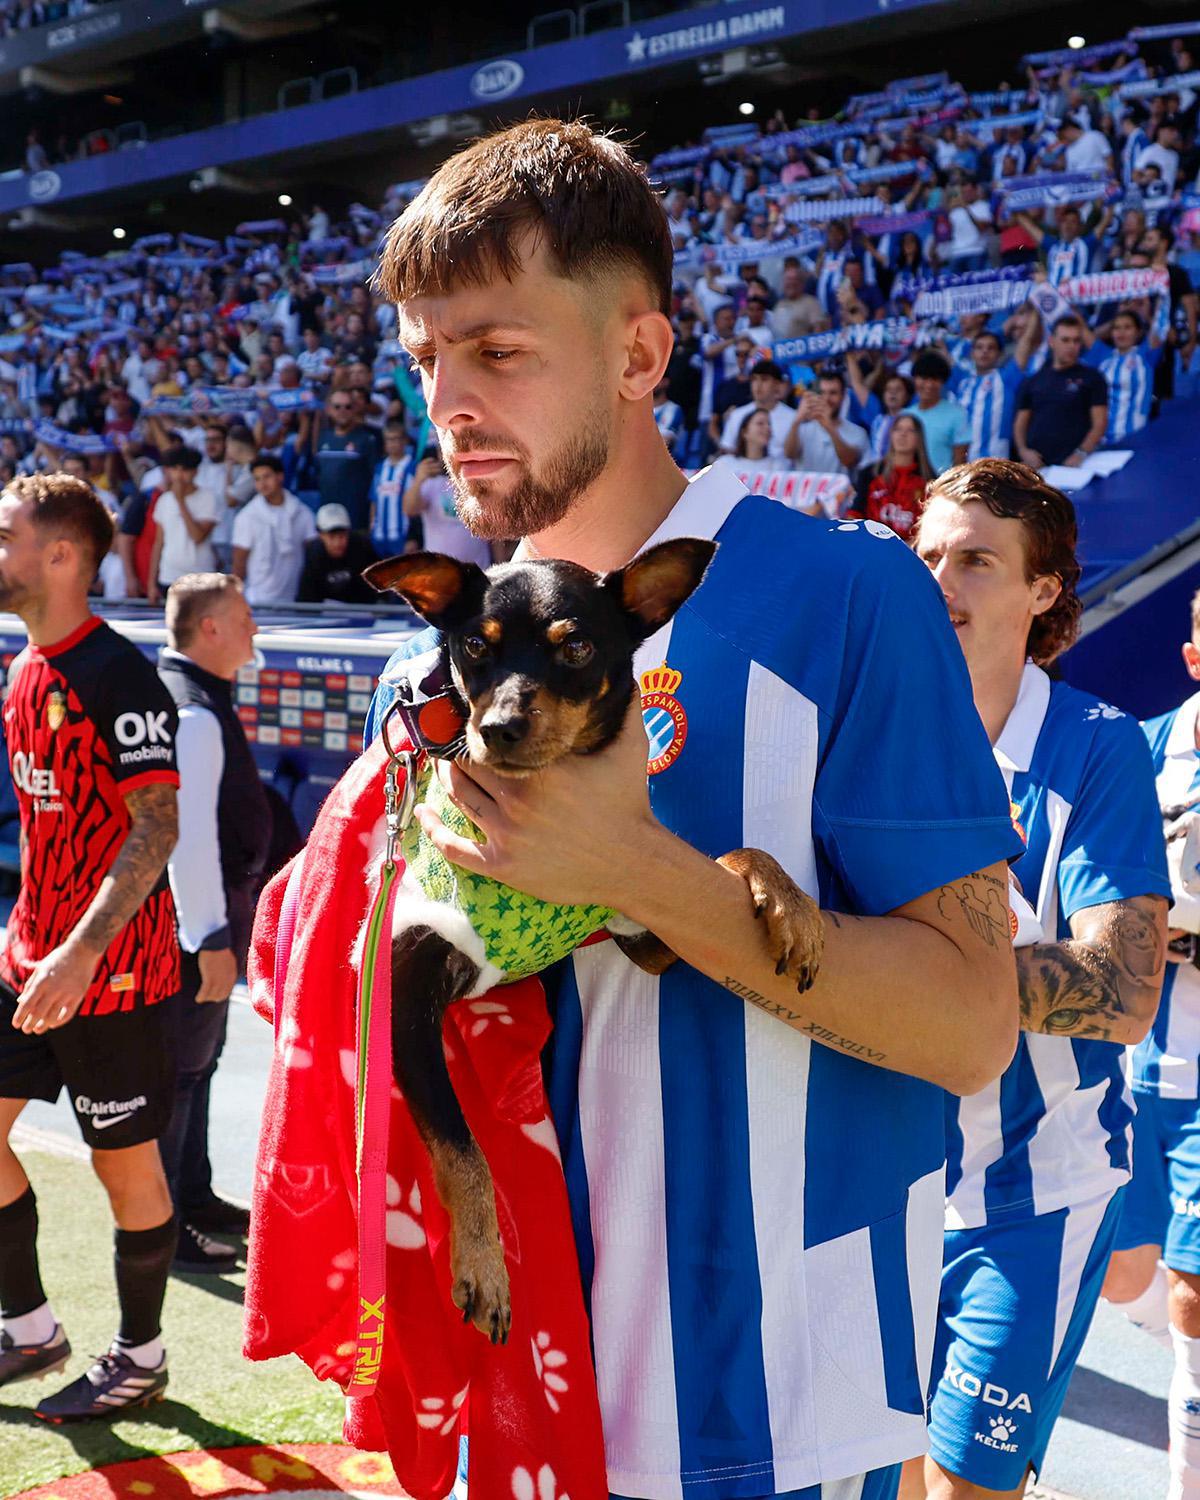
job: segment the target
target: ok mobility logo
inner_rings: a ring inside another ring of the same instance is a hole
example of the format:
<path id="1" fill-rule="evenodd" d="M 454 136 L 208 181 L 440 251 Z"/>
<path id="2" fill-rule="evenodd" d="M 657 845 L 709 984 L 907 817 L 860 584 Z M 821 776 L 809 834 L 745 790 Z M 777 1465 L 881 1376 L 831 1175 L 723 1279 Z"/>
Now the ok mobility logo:
<path id="1" fill-rule="evenodd" d="M 630 64 L 641 64 L 701 51 L 710 51 L 763 36 L 780 33 L 786 28 L 786 6 L 779 5 L 767 7 L 741 15 L 724 17 L 686 27 L 663 31 L 646 37 L 638 30 L 626 41 L 627 59 Z"/>

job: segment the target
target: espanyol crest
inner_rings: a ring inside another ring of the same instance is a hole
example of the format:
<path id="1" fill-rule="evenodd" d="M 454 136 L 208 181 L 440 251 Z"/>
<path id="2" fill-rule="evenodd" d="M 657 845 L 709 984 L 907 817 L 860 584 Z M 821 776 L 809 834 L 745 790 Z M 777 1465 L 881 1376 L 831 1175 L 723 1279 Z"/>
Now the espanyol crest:
<path id="1" fill-rule="evenodd" d="M 648 775 L 654 775 L 668 768 L 678 757 L 687 738 L 687 715 L 674 695 L 682 682 L 682 674 L 664 663 L 660 667 L 647 670 L 640 678 L 643 717 L 649 741 Z"/>

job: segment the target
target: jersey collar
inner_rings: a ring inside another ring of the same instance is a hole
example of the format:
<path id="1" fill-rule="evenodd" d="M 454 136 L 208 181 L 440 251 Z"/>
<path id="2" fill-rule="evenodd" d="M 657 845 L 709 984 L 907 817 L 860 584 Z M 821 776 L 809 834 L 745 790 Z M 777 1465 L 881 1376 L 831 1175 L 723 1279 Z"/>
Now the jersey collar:
<path id="1" fill-rule="evenodd" d="M 1185 700 L 1177 712 L 1166 742 L 1165 755 L 1169 757 L 1196 754 L 1195 732 L 1198 714 L 1200 714 L 1200 691 Z"/>
<path id="2" fill-rule="evenodd" d="M 682 537 L 714 539 L 735 507 L 747 494 L 746 486 L 731 469 L 718 461 L 698 473 L 687 485 L 677 502 L 656 531 L 643 545 L 639 552 L 663 542 Z"/>
<path id="3" fill-rule="evenodd" d="M 1030 768 L 1037 740 L 1044 722 L 1049 702 L 1051 685 L 1047 674 L 1032 662 L 1026 662 L 1017 699 L 994 748 L 995 759 L 1003 771 L 1026 774 Z"/>
<path id="4" fill-rule="evenodd" d="M 45 658 L 52 658 L 67 651 L 79 643 L 102 623 L 100 617 L 91 614 L 83 623 L 67 636 L 50 645 L 40 646 L 30 643 L 30 652 Z"/>

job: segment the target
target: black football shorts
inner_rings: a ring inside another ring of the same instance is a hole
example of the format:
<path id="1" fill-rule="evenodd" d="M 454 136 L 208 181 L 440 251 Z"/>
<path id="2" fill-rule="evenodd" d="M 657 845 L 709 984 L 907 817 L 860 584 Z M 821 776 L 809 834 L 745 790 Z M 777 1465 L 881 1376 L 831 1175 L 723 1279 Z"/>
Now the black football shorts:
<path id="1" fill-rule="evenodd" d="M 116 1150 L 157 1139 L 169 1121 L 174 1099 L 174 1068 L 164 1021 L 165 1003 L 101 1016 L 77 1016 L 61 1027 L 30 1035 L 12 1027 L 18 997 L 10 987 L 0 982 L 0 1097 L 55 1101 L 65 1085 L 86 1145 L 97 1150 Z"/>

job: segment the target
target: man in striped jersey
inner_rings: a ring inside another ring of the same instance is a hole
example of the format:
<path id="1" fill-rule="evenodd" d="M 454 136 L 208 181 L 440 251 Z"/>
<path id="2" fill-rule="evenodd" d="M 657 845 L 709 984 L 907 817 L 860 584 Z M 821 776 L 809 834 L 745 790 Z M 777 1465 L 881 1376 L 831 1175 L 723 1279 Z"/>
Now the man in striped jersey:
<path id="1" fill-rule="evenodd" d="M 1058 211 L 1058 234 L 1050 234 L 1043 225 L 1026 213 L 1020 212 L 1016 216 L 1039 246 L 1049 281 L 1056 286 L 1087 273 L 1095 267 L 1098 246 L 1112 215 L 1111 207 L 1106 205 L 1099 215 L 1091 231 L 1085 234 L 1080 209 L 1069 203 Z"/>
<path id="2" fill-rule="evenodd" d="M 1142 725 L 1151 748 L 1159 801 L 1170 830 L 1180 833 L 1167 844 L 1173 901 L 1169 914 L 1171 944 L 1159 1012 L 1151 1032 L 1132 1054 L 1132 1084 L 1137 1106 L 1134 1130 L 1134 1174 L 1103 1293 L 1140 1327 L 1175 1352 L 1175 1370 L 1169 1394 L 1171 1500 L 1190 1500 L 1200 1494 L 1200 1435 L 1195 1418 L 1200 1406 L 1200 970 L 1197 966 L 1200 901 L 1196 888 L 1197 845 L 1193 825 L 1200 792 L 1200 691 L 1177 708 Z M 1191 607 L 1191 637 L 1181 648 L 1189 677 L 1200 682 L 1200 596 L 1194 595 Z"/>
<path id="3" fill-rule="evenodd" d="M 930 1454 L 923 1471 L 905 1474 L 904 1500 L 970 1500 L 1023 1495 L 1029 1470 L 1039 1470 L 1096 1303 L 1119 1217 L 1121 1190 L 1129 1175 L 1130 1106 L 1123 1076 L 1123 1045 L 1141 1041 L 1153 1021 L 1163 976 L 1168 886 L 1159 816 L 1145 739 L 1125 714 L 1048 676 L 1045 668 L 1073 641 L 1078 622 L 1076 523 L 1071 501 L 1022 464 L 989 458 L 954 469 L 932 482 L 916 547 L 939 581 L 969 668 L 976 704 L 1009 789 L 1013 820 L 1026 845 L 1013 870 L 1041 925 L 1045 940 L 1017 951 L 1022 1030 L 1015 1058 L 1000 1081 L 969 1099 L 947 1101 L 948 1164 L 945 1257 L 934 1365 Z"/>
<path id="4" fill-rule="evenodd" d="M 670 355 L 671 242 L 660 203 L 623 147 L 581 125 L 536 119 L 479 142 L 444 165 L 391 231 L 381 281 L 399 309 L 399 337 L 417 363 L 464 519 L 482 536 L 524 536 L 520 557 L 563 557 L 603 573 L 669 536 L 714 537 L 719 550 L 703 585 L 636 656 L 648 726 L 636 712 L 609 749 L 503 782 L 479 766 L 439 764 L 451 796 L 487 834 L 475 852 L 426 822 L 452 862 L 479 867 L 526 892 L 563 902 L 603 900 L 661 937 L 682 960 L 658 977 L 644 974 L 607 941 L 583 948 L 548 978 L 557 1016 L 548 1079 L 591 1323 L 611 1492 L 641 1500 L 894 1500 L 900 1461 L 925 1450 L 925 1397 L 940 1265 L 945 1143 L 942 1088 L 971 1093 L 999 1075 L 1015 1045 L 1017 1009 L 1003 861 L 1020 849 L 939 594 L 919 562 L 882 526 L 809 519 L 745 491 L 723 467 L 685 483 L 654 427 L 652 394 Z M 745 890 L 713 858 L 740 845 L 769 850 L 825 910 L 822 973 L 803 996 L 774 970 Z M 390 662 L 367 728 L 375 734 L 406 663 Z"/>
<path id="5" fill-rule="evenodd" d="M 1041 327 L 1039 320 L 1031 318 L 1025 321 L 1019 340 L 1011 357 L 1002 363 L 1004 350 L 1000 335 L 986 330 L 978 333 L 971 344 L 972 368 L 969 374 L 957 366 L 951 376 L 950 391 L 966 410 L 970 427 L 969 461 L 984 457 L 1008 457 L 1017 390 L 1028 371 L 1030 358 L 1040 339 Z"/>
<path id="6" fill-rule="evenodd" d="M 1111 323 L 1110 342 L 1098 338 L 1084 321 L 1081 334 L 1087 351 L 1082 362 L 1097 367 L 1104 376 L 1109 389 L 1108 422 L 1104 440 L 1109 445 L 1123 442 L 1147 425 L 1154 394 L 1155 371 L 1162 355 L 1162 340 L 1155 331 L 1147 332 L 1139 314 L 1128 308 L 1117 313 Z"/>

